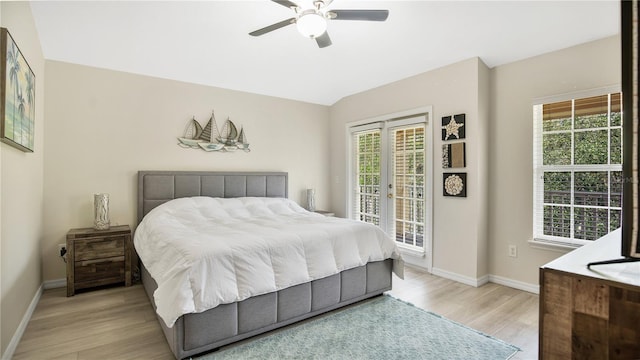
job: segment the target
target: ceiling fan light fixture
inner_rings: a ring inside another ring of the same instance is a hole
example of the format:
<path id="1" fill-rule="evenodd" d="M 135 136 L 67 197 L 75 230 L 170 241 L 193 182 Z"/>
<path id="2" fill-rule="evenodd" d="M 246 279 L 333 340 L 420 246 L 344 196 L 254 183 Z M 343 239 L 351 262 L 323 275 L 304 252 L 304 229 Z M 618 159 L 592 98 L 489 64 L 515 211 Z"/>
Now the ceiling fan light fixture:
<path id="1" fill-rule="evenodd" d="M 389 14 L 388 10 L 351 9 L 343 10 L 332 10 L 326 9 L 334 0 L 304 0 L 308 3 L 302 6 L 295 3 L 303 0 L 294 0 L 295 2 L 288 0 L 270 0 L 277 4 L 288 8 L 295 13 L 294 17 L 267 26 L 249 33 L 252 36 L 260 36 L 295 23 L 299 32 L 305 37 L 314 39 L 320 49 L 332 45 L 331 39 L 327 31 L 328 21 L 333 20 L 385 21 Z M 309 8 L 309 2 L 312 2 L 313 8 Z"/>
<path id="2" fill-rule="evenodd" d="M 311 38 L 315 38 L 325 33 L 327 29 L 327 22 L 325 17 L 321 13 L 313 11 L 309 12 L 306 12 L 300 15 L 296 22 L 297 29 L 303 36 Z"/>

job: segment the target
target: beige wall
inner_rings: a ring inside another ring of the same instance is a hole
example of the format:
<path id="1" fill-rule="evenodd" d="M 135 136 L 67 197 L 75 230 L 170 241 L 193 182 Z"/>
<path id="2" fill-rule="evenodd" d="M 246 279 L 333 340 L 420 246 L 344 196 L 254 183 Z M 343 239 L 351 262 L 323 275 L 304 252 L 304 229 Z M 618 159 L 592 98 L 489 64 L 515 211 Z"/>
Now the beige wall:
<path id="1" fill-rule="evenodd" d="M 563 253 L 533 248 L 527 242 L 532 239 L 533 175 L 532 169 L 533 149 L 532 100 L 536 98 L 620 84 L 620 38 L 615 36 L 585 44 L 497 67 L 491 71 L 491 139 L 489 163 L 490 175 L 489 200 L 489 232 L 491 248 L 490 257 L 490 274 L 530 284 L 538 284 L 538 267 Z M 518 258 L 508 258 L 508 243 L 518 247 Z"/>
<path id="2" fill-rule="evenodd" d="M 1 341 L 0 352 L 4 354 L 21 322 L 26 311 L 42 283 L 41 263 L 42 211 L 43 190 L 44 126 L 44 104 L 45 96 L 44 87 L 45 71 L 44 59 L 28 2 L 0 2 L 0 24 L 8 29 L 34 73 L 36 77 L 35 90 L 36 112 L 34 153 L 26 153 L 4 144 L 0 144 L 0 209 L 0 282 L 1 294 L 0 305 Z"/>
<path id="3" fill-rule="evenodd" d="M 488 114 L 488 97 L 480 95 L 480 91 L 488 88 L 488 70 L 478 57 L 467 60 L 341 99 L 331 109 L 331 169 L 333 210 L 342 216 L 346 216 L 346 187 L 347 149 L 346 128 L 348 123 L 427 106 L 433 106 L 433 140 L 431 149 L 433 153 L 433 201 L 434 205 L 433 222 L 433 271 L 471 284 L 481 277 L 487 275 L 487 258 L 484 254 L 487 240 L 486 223 L 486 195 L 483 190 L 487 187 L 486 157 Z M 442 169 L 440 160 L 442 143 L 440 135 L 441 117 L 461 113 L 466 113 L 467 168 L 459 170 L 468 172 L 468 198 L 445 198 L 442 194 Z M 427 259 L 406 255 L 407 261 L 424 267 L 428 265 Z"/>
<path id="4" fill-rule="evenodd" d="M 329 201 L 328 107 L 264 96 L 52 61 L 47 61 L 46 91 L 47 95 L 46 111 L 47 115 L 45 151 L 46 155 L 45 170 L 43 266 L 45 281 L 65 278 L 65 266 L 56 255 L 58 243 L 64 243 L 67 230 L 76 227 L 91 227 L 93 223 L 93 193 L 104 192 L 110 194 L 110 216 L 112 223 L 135 225 L 137 170 L 214 170 L 289 171 L 289 197 L 304 206 L 306 202 L 305 188 L 315 188 L 318 208 L 327 208 Z M 219 128 L 228 117 L 239 126 L 243 124 L 252 152 L 208 153 L 199 149 L 185 149 L 178 146 L 176 137 L 181 136 L 189 119 L 193 116 L 204 126 L 214 109 Z"/>
<path id="5" fill-rule="evenodd" d="M 494 281 L 534 291 L 538 284 L 538 268 L 564 253 L 559 251 L 531 247 L 528 242 L 532 237 L 532 100 L 536 98 L 620 84 L 620 54 L 619 37 L 615 36 L 490 69 L 477 59 L 472 59 L 438 69 L 342 99 L 331 108 L 331 177 L 333 210 L 342 215 L 346 214 L 346 123 L 429 105 L 433 106 L 434 131 L 433 236 L 433 272 L 468 283 L 486 281 L 485 274 Z M 443 116 L 463 112 L 467 114 L 467 149 L 468 197 L 464 199 L 443 198 L 441 189 L 442 171 L 439 161 L 442 142 L 439 137 L 439 120 Z M 408 262 L 427 267 L 427 260 L 406 255 Z M 514 258 L 507 256 L 510 244 L 517 246 L 518 256 Z"/>

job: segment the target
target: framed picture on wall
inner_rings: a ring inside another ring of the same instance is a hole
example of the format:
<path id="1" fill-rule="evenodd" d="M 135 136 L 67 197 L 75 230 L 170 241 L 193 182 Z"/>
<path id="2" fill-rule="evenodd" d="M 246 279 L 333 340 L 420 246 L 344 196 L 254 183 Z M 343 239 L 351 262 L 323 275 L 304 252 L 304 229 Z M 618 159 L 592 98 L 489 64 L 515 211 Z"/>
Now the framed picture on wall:
<path id="1" fill-rule="evenodd" d="M 459 140 L 465 138 L 465 114 L 456 114 L 458 115 L 448 116 L 442 117 L 442 141 L 453 140 Z"/>
<path id="2" fill-rule="evenodd" d="M 0 28 L 0 50 L 1 54 L 0 65 L 0 115 L 0 141 L 26 152 L 33 152 L 34 146 L 35 104 L 35 75 L 9 32 L 6 28 Z"/>
<path id="3" fill-rule="evenodd" d="M 466 143 L 462 142 L 447 144 L 442 145 L 442 168 L 464 168 L 466 165 L 466 155 L 465 144 Z"/>
<path id="4" fill-rule="evenodd" d="M 467 197 L 467 173 L 443 173 L 443 195 L 453 197 Z"/>

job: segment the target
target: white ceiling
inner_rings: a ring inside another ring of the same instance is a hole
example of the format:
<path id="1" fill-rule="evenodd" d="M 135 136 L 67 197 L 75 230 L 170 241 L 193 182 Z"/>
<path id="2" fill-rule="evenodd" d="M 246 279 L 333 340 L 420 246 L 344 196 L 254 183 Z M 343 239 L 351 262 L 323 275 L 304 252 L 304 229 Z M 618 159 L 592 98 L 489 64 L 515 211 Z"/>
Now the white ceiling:
<path id="1" fill-rule="evenodd" d="M 314 40 L 303 38 L 292 25 L 259 37 L 248 36 L 249 32 L 291 17 L 291 10 L 270 1 L 151 1 L 135 2 L 123 1 L 77 2 L 44 1 L 31 4 L 45 59 L 74 63 L 321 104 L 330 105 L 346 96 L 476 56 L 492 67 L 619 33 L 619 4 L 618 0 L 596 1 L 395 1 L 334 0 L 330 9 L 388 9 L 390 13 L 387 22 L 330 21 L 328 30 L 334 45 L 323 49 L 318 48 Z M 310 0 L 291 0 L 300 4 Z"/>

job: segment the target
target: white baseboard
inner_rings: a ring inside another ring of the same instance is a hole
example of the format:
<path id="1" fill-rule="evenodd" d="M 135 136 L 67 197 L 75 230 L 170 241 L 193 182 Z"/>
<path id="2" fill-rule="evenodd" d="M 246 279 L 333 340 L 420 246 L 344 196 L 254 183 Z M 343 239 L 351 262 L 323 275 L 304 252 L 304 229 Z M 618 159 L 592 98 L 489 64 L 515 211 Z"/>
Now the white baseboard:
<path id="1" fill-rule="evenodd" d="M 42 284 L 36 292 L 23 317 L 11 340 L 2 356 L 2 360 L 9 360 L 12 358 L 19 343 L 33 314 L 40 299 L 43 291 L 44 286 Z"/>
<path id="2" fill-rule="evenodd" d="M 488 275 L 484 275 L 476 280 L 477 287 L 481 286 L 489 282 L 490 282 L 490 276 Z"/>
<path id="3" fill-rule="evenodd" d="M 459 282 L 468 285 L 475 287 L 478 287 L 489 282 L 489 277 L 488 275 L 478 278 L 473 278 L 465 276 L 455 273 L 441 269 L 433 267 L 432 270 L 432 274 L 438 276 Z"/>
<path id="4" fill-rule="evenodd" d="M 459 282 L 471 286 L 478 287 L 490 282 L 529 292 L 536 294 L 539 294 L 539 285 L 536 285 L 515 280 L 495 275 L 486 275 L 479 278 L 472 278 L 438 268 L 432 268 L 432 274 L 438 276 Z"/>
<path id="5" fill-rule="evenodd" d="M 43 286 L 45 290 L 50 289 L 66 287 L 66 278 L 62 278 L 60 279 L 50 280 L 44 281 Z"/>
<path id="6" fill-rule="evenodd" d="M 539 294 L 540 286 L 511 279 L 495 275 L 489 275 L 489 281 L 498 284 L 525 291 L 530 292 L 535 294 Z"/>

